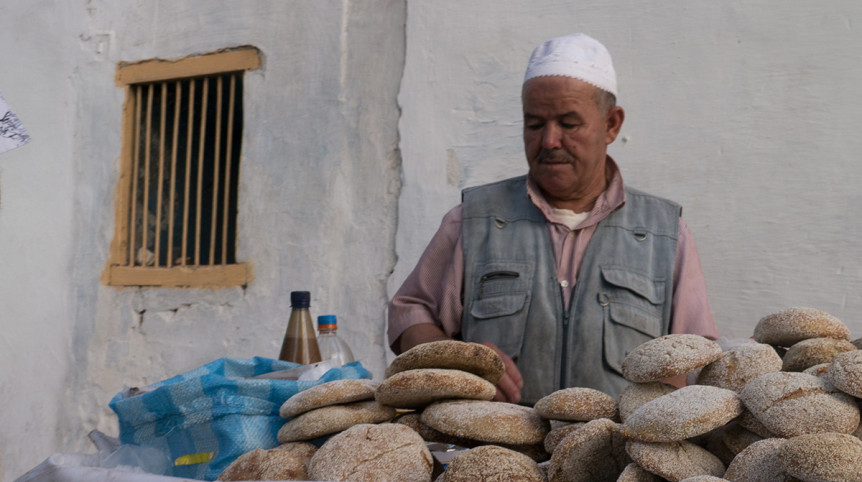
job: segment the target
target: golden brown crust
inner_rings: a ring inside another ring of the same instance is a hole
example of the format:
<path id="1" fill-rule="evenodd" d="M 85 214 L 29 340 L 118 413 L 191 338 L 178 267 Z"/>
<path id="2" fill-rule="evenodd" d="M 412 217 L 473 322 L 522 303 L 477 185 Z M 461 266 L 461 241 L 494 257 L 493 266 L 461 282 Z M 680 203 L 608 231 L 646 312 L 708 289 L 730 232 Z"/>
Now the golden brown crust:
<path id="1" fill-rule="evenodd" d="M 534 408 L 539 415 L 547 419 L 583 422 L 603 418 L 611 419 L 617 417 L 617 401 L 609 395 L 595 389 L 579 387 L 573 387 L 556 391 L 542 398 L 535 403 Z"/>
<path id="2" fill-rule="evenodd" d="M 609 419 L 598 419 L 589 422 L 563 439 L 552 454 L 549 467 L 549 479 L 563 481 L 615 481 L 630 461 L 625 451 L 625 441 L 620 434 L 618 425 Z"/>
<path id="3" fill-rule="evenodd" d="M 294 395 L 284 402 L 280 408 L 279 415 L 284 418 L 293 418 L 305 412 L 326 406 L 344 404 L 359 401 L 373 399 L 377 383 L 366 379 L 348 379 L 346 380 L 337 380 L 325 383 L 309 388 Z"/>
<path id="4" fill-rule="evenodd" d="M 734 456 L 740 453 L 751 444 L 764 439 L 763 437 L 741 426 L 736 421 L 732 421 L 725 425 L 721 435 L 723 444 Z"/>
<path id="5" fill-rule="evenodd" d="M 736 481 L 765 482 L 781 482 L 791 480 L 777 456 L 778 450 L 786 440 L 782 438 L 768 438 L 753 443 L 740 452 L 729 465 L 724 476 L 727 480 Z"/>
<path id="6" fill-rule="evenodd" d="M 621 431 L 626 437 L 649 442 L 664 442 L 679 441 L 703 434 L 723 425 L 740 415 L 743 410 L 742 402 L 734 391 L 706 385 L 693 385 L 684 387 L 644 404 L 628 417 L 621 427 Z"/>
<path id="7" fill-rule="evenodd" d="M 860 420 L 859 408 L 852 397 L 838 390 L 821 377 L 797 372 L 774 372 L 762 376 L 748 384 L 741 392 L 740 396 L 749 412 L 761 422 L 769 431 L 779 436 L 787 438 L 809 433 L 832 432 L 851 433 L 858 427 Z"/>
<path id="8" fill-rule="evenodd" d="M 356 425 L 332 437 L 320 447 L 312 459 L 310 467 L 311 480 L 332 481 L 363 481 L 394 480 L 408 482 L 426 482 L 431 479 L 433 459 L 421 437 L 406 425 L 389 423 L 379 425 L 369 424 Z"/>
<path id="9" fill-rule="evenodd" d="M 620 419 L 624 422 L 630 414 L 642 405 L 652 400 L 676 390 L 676 387 L 660 382 L 649 382 L 645 383 L 633 383 L 624 389 L 620 395 L 618 404 L 619 408 Z"/>
<path id="10" fill-rule="evenodd" d="M 765 426 L 746 408 L 741 415 L 735 421 L 742 427 L 764 438 L 775 438 L 777 436 Z"/>
<path id="11" fill-rule="evenodd" d="M 452 436 L 434 429 L 421 421 L 421 413 L 406 413 L 398 417 L 392 422 L 396 423 L 400 423 L 408 426 L 414 430 L 427 442 L 435 442 L 452 445 L 465 448 L 471 448 L 489 444 L 482 441 Z M 537 462 L 541 462 L 549 459 L 550 455 L 542 444 L 510 444 L 498 443 L 497 445 L 526 455 Z"/>
<path id="12" fill-rule="evenodd" d="M 821 480 L 838 481 L 859 480 L 862 469 L 862 441 L 852 435 L 837 433 L 820 433 L 803 435 L 789 439 L 779 447 L 777 455 L 788 474 L 803 480 Z"/>
<path id="13" fill-rule="evenodd" d="M 496 392 L 496 387 L 488 381 L 474 374 L 462 370 L 426 368 L 402 371 L 387 378 L 377 387 L 374 396 L 377 401 L 385 405 L 400 408 L 422 408 L 435 401 L 446 399 L 464 399 L 491 400 Z"/>
<path id="14" fill-rule="evenodd" d="M 462 370 L 475 374 L 495 384 L 501 379 L 505 371 L 502 359 L 492 348 L 476 343 L 471 343 L 454 340 L 441 340 L 418 345 L 397 356 L 390 364 L 385 371 L 385 379 L 397 373 L 407 370 L 426 368 L 444 368 Z"/>
<path id="15" fill-rule="evenodd" d="M 801 372 L 804 373 L 822 377 L 826 374 L 828 370 L 832 363 L 820 363 L 822 364 L 817 364 L 807 368 Z"/>
<path id="16" fill-rule="evenodd" d="M 681 375 L 705 366 L 719 358 L 722 354 L 721 346 L 715 342 L 699 335 L 687 334 L 670 334 L 643 343 L 630 352 L 623 361 L 621 367 L 623 376 L 630 381 L 638 383 L 654 382 Z"/>
<path id="17" fill-rule="evenodd" d="M 450 435 L 493 443 L 519 444 L 518 445 L 542 443 L 549 430 L 549 423 L 536 414 L 534 409 L 510 403 L 472 400 L 454 400 L 437 402 L 429 406 L 422 412 L 421 421 L 435 429 Z"/>
<path id="18" fill-rule="evenodd" d="M 855 346 L 847 340 L 830 338 L 811 338 L 796 343 L 790 347 L 783 358 L 782 371 L 800 372 L 810 367 L 824 363 L 830 363 L 836 355 L 844 352 L 856 350 Z"/>
<path id="19" fill-rule="evenodd" d="M 858 398 L 862 398 L 862 350 L 854 350 L 837 355 L 833 360 L 824 377 L 834 386 L 843 392 Z"/>
<path id="20" fill-rule="evenodd" d="M 573 423 L 555 428 L 553 428 L 549 431 L 544 440 L 544 450 L 550 454 L 553 454 L 553 452 L 559 443 L 567 436 L 574 431 L 582 427 L 587 422 L 573 422 Z"/>
<path id="21" fill-rule="evenodd" d="M 522 482 L 541 482 L 545 480 L 542 472 L 534 460 L 520 453 L 496 445 L 483 445 L 460 453 L 453 458 L 448 465 L 443 479 L 447 482 L 501 482 L 505 481 Z"/>
<path id="22" fill-rule="evenodd" d="M 650 472 L 633 462 L 627 465 L 617 480 L 617 482 L 660 482 L 664 480 L 662 478 Z"/>
<path id="23" fill-rule="evenodd" d="M 357 424 L 367 424 L 378 423 L 390 420 L 395 417 L 396 413 L 395 409 L 382 405 L 375 401 L 371 400 L 342 405 L 328 406 L 306 412 L 284 424 L 278 432 L 277 437 L 280 443 L 311 440 L 321 436 L 327 435 L 342 431 Z"/>
<path id="24" fill-rule="evenodd" d="M 649 471 L 671 481 L 680 481 L 686 478 L 701 475 L 712 475 L 718 477 L 724 475 L 725 467 L 716 456 L 704 449 L 687 441 L 655 443 L 630 440 L 626 442 L 626 450 L 634 462 Z"/>
<path id="25" fill-rule="evenodd" d="M 708 385 L 729 389 L 738 392 L 742 390 L 746 384 L 764 374 L 781 370 L 782 360 L 772 346 L 759 343 L 746 343 L 732 347 L 724 352 L 721 357 L 704 367 L 697 376 L 697 384 Z"/>
<path id="26" fill-rule="evenodd" d="M 308 476 L 306 461 L 299 455 L 286 450 L 272 449 L 268 450 L 256 449 L 240 456 L 236 459 L 222 471 L 217 480 L 226 481 L 307 480 Z"/>
<path id="27" fill-rule="evenodd" d="M 755 327 L 753 337 L 757 342 L 784 347 L 789 347 L 800 341 L 811 338 L 827 337 L 850 340 L 850 332 L 847 326 L 837 318 L 823 311 L 805 307 L 791 307 L 761 318 Z"/>

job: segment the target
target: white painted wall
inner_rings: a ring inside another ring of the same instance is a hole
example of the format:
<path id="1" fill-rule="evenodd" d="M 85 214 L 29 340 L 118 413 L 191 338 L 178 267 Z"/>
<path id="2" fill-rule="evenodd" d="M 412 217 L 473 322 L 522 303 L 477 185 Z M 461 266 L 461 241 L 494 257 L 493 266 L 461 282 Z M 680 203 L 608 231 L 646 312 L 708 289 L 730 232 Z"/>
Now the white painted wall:
<path id="1" fill-rule="evenodd" d="M 397 93 L 403 67 L 405 7 L 401 0 L 253 1 L 1 1 L 0 11 L 0 88 L 34 139 L 29 145 L 0 156 L 0 393 L 0 480 L 12 480 L 55 452 L 94 452 L 86 433 L 97 428 L 115 436 L 117 419 L 106 404 L 122 387 L 152 383 L 220 357 L 277 356 L 289 313 L 288 290 L 309 289 L 312 293 L 312 314 L 337 313 L 342 334 L 366 368 L 383 374 L 386 282 L 393 265 L 397 194 L 400 184 L 397 144 Z M 245 118 L 240 185 L 238 258 L 253 263 L 255 279 L 246 289 L 207 290 L 121 289 L 102 286 L 99 281 L 113 233 L 113 196 L 118 174 L 123 91 L 113 83 L 117 62 L 178 57 L 239 45 L 254 45 L 264 53 L 263 68 L 245 74 Z"/>
<path id="2" fill-rule="evenodd" d="M 85 433 L 94 428 L 115 434 L 115 419 L 106 404 L 124 386 L 154 382 L 222 356 L 276 355 L 287 317 L 286 291 L 305 288 L 313 291 L 312 311 L 339 314 L 342 333 L 362 361 L 379 376 L 386 361 L 384 303 L 409 272 L 446 210 L 458 202 L 460 188 L 523 173 L 519 92 L 526 59 L 534 46 L 550 37 L 582 30 L 605 42 L 614 57 L 627 120 L 612 152 L 629 184 L 679 201 L 698 242 L 716 319 L 725 336 L 748 336 L 761 315 L 792 305 L 812 306 L 834 313 L 862 337 L 862 260 L 859 243 L 862 170 L 855 164 L 862 142 L 855 132 L 862 101 L 856 87 L 862 83 L 862 5 L 852 0 L 774 2 L 495 0 L 296 0 L 218 1 L 0 0 L 0 88 L 33 137 L 31 144 L 0 156 L 0 479 L 16 477 L 55 451 L 90 451 Z M 256 45 L 264 54 L 264 67 L 246 75 L 239 256 L 254 263 L 256 279 L 245 290 L 120 290 L 99 284 L 113 230 L 113 190 L 117 179 L 122 92 L 113 82 L 117 61 L 172 58 L 243 44 Z"/>

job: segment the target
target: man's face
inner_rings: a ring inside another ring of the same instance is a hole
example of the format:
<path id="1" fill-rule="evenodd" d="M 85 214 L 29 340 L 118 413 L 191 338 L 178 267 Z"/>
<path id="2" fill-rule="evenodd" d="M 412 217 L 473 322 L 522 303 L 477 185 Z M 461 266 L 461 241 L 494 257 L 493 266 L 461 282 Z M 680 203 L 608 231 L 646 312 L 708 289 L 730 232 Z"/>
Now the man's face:
<path id="1" fill-rule="evenodd" d="M 525 83 L 522 94 L 524 118 L 524 144 L 530 175 L 541 189 L 552 206 L 572 208 L 571 203 L 586 200 L 591 204 L 606 187 L 605 171 L 607 146 L 614 140 L 620 129 L 624 116 L 621 107 L 614 107 L 604 113 L 596 103 L 596 87 L 573 78 L 558 76 L 535 77 Z"/>

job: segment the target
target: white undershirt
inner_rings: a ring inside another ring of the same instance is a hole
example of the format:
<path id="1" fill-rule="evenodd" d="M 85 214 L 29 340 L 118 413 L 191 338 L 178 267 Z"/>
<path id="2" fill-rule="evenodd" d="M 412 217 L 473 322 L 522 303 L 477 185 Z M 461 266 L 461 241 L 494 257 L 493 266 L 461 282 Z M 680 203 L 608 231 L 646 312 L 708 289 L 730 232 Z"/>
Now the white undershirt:
<path id="1" fill-rule="evenodd" d="M 589 212 L 575 213 L 574 211 L 567 209 L 552 208 L 552 213 L 565 225 L 571 230 L 573 230 L 589 216 Z"/>

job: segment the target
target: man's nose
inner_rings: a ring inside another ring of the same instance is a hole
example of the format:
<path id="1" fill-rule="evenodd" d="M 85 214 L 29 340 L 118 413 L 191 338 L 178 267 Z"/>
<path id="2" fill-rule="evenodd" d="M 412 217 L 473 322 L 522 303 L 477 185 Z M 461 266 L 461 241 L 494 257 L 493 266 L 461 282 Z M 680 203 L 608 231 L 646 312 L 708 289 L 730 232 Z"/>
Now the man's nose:
<path id="1" fill-rule="evenodd" d="M 542 134 L 542 147 L 545 149 L 557 149 L 561 148 L 561 131 L 559 127 L 552 123 L 547 123 L 544 127 Z"/>

